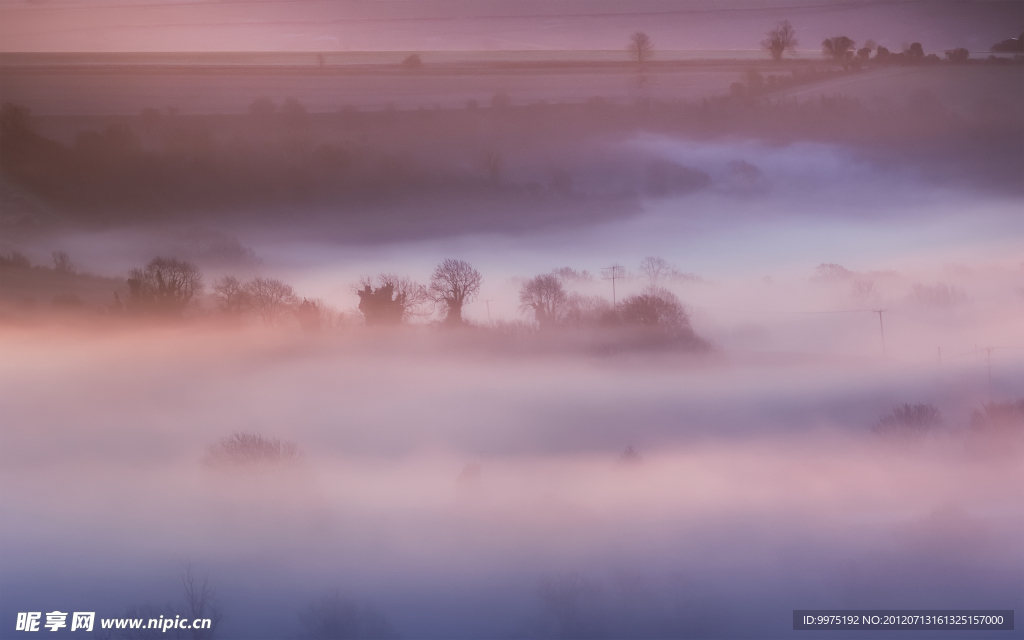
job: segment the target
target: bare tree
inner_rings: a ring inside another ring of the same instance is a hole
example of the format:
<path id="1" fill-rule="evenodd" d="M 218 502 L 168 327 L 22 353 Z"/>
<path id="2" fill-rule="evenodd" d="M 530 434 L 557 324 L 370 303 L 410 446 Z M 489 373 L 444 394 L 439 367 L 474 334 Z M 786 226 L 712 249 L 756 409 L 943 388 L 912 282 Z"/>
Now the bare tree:
<path id="1" fill-rule="evenodd" d="M 838 36 L 823 40 L 822 45 L 823 54 L 837 62 L 846 66 L 852 58 L 855 42 L 851 39 L 845 36 Z"/>
<path id="2" fill-rule="evenodd" d="M 599 296 L 590 296 L 572 292 L 567 298 L 564 309 L 562 322 L 566 325 L 579 328 L 589 325 L 595 325 L 601 322 L 604 317 L 613 312 L 612 303 Z"/>
<path id="3" fill-rule="evenodd" d="M 637 31 L 631 36 L 628 50 L 632 58 L 636 60 L 641 65 L 653 56 L 653 45 L 649 37 L 646 33 Z"/>
<path id="4" fill-rule="evenodd" d="M 788 21 L 783 20 L 767 33 L 766 38 L 760 42 L 762 47 L 769 52 L 773 60 L 780 61 L 785 52 L 794 52 L 798 42 L 795 35 L 795 30 Z"/>
<path id="5" fill-rule="evenodd" d="M 194 621 L 198 619 L 209 619 L 211 623 L 209 628 L 191 629 L 191 635 L 194 640 L 209 640 L 215 637 L 216 629 L 222 617 L 221 613 L 214 601 L 215 593 L 206 576 L 200 582 L 194 576 L 192 563 L 183 564 L 182 581 L 186 607 L 186 614 Z"/>
<path id="6" fill-rule="evenodd" d="M 75 274 L 75 267 L 71 261 L 68 253 L 64 251 L 54 251 L 52 254 L 54 265 L 54 270 L 60 273 L 69 274 Z"/>
<path id="7" fill-rule="evenodd" d="M 640 261 L 640 272 L 646 276 L 652 284 L 656 283 L 658 280 L 669 277 L 673 274 L 678 272 L 678 270 L 661 257 L 649 256 Z"/>
<path id="8" fill-rule="evenodd" d="M 142 269 L 133 269 L 130 273 L 127 281 L 129 288 L 127 305 L 130 309 L 173 315 L 180 315 L 186 306 L 203 288 L 202 275 L 197 266 L 189 262 L 159 257 L 152 260 Z"/>
<path id="9" fill-rule="evenodd" d="M 407 277 L 401 277 L 394 274 L 380 274 L 377 278 L 365 277 L 360 281 L 361 289 L 355 290 L 360 299 L 359 309 L 363 314 L 367 325 L 376 325 L 399 324 L 405 321 L 411 316 L 428 315 L 427 304 L 430 299 L 426 287 Z"/>
<path id="10" fill-rule="evenodd" d="M 257 277 L 245 285 L 245 291 L 248 297 L 250 308 L 261 317 L 266 324 L 274 324 L 294 306 L 298 303 L 298 299 L 291 286 L 277 279 Z"/>
<path id="11" fill-rule="evenodd" d="M 213 295 L 216 300 L 221 311 L 230 315 L 240 315 L 248 309 L 250 303 L 248 291 L 238 279 L 232 276 L 225 276 L 215 281 L 213 285 Z"/>
<path id="12" fill-rule="evenodd" d="M 536 277 L 524 283 L 519 293 L 521 308 L 533 310 L 536 319 L 542 330 L 554 325 L 559 321 L 568 298 L 558 277 L 550 274 L 536 276 Z"/>
<path id="13" fill-rule="evenodd" d="M 432 275 L 429 290 L 429 294 L 434 301 L 445 306 L 445 323 L 454 325 L 463 324 L 462 309 L 465 303 L 473 300 L 478 295 L 482 282 L 482 276 L 467 262 L 454 259 L 447 259 L 436 267 Z"/>

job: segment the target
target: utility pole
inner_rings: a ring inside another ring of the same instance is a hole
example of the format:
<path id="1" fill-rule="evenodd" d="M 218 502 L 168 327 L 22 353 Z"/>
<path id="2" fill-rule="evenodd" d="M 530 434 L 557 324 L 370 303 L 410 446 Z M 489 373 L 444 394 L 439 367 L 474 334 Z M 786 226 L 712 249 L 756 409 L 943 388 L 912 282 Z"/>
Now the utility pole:
<path id="1" fill-rule="evenodd" d="M 993 348 L 989 347 L 986 347 L 987 362 L 988 384 L 988 389 L 989 401 L 993 400 L 992 399 L 992 370 L 991 355 Z"/>
<path id="2" fill-rule="evenodd" d="M 491 318 L 489 305 L 492 300 L 490 299 L 485 300 L 485 301 L 487 312 L 488 323 L 490 323 L 491 322 Z"/>
<path id="3" fill-rule="evenodd" d="M 884 338 L 884 326 L 883 322 L 882 315 L 888 309 L 876 309 L 872 310 L 879 315 L 880 328 L 883 357 L 886 355 L 885 343 Z"/>
<path id="4" fill-rule="evenodd" d="M 614 263 L 612 266 L 602 269 L 605 273 L 604 280 L 611 280 L 613 293 L 613 308 L 616 308 L 616 294 L 615 281 L 618 279 L 623 279 L 625 276 L 625 267 Z"/>

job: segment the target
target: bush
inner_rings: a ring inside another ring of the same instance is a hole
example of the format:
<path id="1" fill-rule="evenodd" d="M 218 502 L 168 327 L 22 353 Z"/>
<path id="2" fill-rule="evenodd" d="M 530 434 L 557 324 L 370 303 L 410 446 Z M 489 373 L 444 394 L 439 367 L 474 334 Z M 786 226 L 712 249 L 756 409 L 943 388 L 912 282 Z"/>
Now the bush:
<path id="1" fill-rule="evenodd" d="M 30 268 L 31 264 L 28 258 L 23 254 L 17 251 L 11 251 L 5 255 L 0 253 L 0 268 Z"/>
<path id="2" fill-rule="evenodd" d="M 939 410 L 932 404 L 913 404 L 905 403 L 896 407 L 888 414 L 880 418 L 872 429 L 875 434 L 888 437 L 915 438 L 923 437 L 938 427 L 941 422 Z"/>
<path id="3" fill-rule="evenodd" d="M 1024 433 L 1024 398 L 1015 401 L 1005 402 L 992 402 L 984 404 L 981 408 L 973 412 L 970 423 L 971 430 L 978 432 L 987 432 L 997 430 L 1020 430 Z"/>
<path id="4" fill-rule="evenodd" d="M 913 284 L 908 295 L 909 300 L 917 305 L 936 308 L 954 308 L 969 303 L 969 298 L 963 290 L 943 283 L 937 283 L 934 287 L 921 284 Z"/>
<path id="5" fill-rule="evenodd" d="M 383 613 L 371 606 L 346 599 L 335 593 L 309 605 L 300 616 L 300 623 L 304 631 L 303 637 L 312 640 L 385 640 L 399 637 Z"/>
<path id="6" fill-rule="evenodd" d="M 277 439 L 266 438 L 261 435 L 242 432 L 237 432 L 209 447 L 204 463 L 209 466 L 241 466 L 294 463 L 300 458 L 298 448 L 295 443 L 283 442 Z"/>

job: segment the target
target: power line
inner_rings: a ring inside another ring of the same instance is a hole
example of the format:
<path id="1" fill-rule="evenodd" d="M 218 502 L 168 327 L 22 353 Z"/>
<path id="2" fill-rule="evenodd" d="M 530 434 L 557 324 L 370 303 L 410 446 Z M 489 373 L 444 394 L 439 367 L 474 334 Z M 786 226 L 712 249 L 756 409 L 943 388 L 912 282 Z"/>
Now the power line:
<path id="1" fill-rule="evenodd" d="M 618 279 L 623 279 L 625 276 L 625 266 L 614 264 L 609 267 L 601 269 L 606 274 L 602 279 L 607 280 L 611 280 L 612 284 L 613 300 L 613 308 L 616 308 L 616 292 L 615 281 Z"/>

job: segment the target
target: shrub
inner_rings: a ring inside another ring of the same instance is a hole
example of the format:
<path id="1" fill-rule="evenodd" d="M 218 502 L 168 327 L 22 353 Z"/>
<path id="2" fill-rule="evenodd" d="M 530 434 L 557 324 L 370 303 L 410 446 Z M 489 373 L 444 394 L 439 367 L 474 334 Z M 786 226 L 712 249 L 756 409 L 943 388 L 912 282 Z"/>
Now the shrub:
<path id="1" fill-rule="evenodd" d="M 241 466 L 292 463 L 296 462 L 299 457 L 298 448 L 296 444 L 245 432 L 237 432 L 209 447 L 204 463 L 209 466 Z"/>
<path id="2" fill-rule="evenodd" d="M 970 428 L 977 432 L 985 432 L 995 430 L 1002 430 L 1019 429 L 1024 431 L 1024 398 L 1015 401 L 1003 402 L 992 402 L 984 404 L 981 408 L 973 412 L 970 423 Z"/>
<path id="3" fill-rule="evenodd" d="M 346 599 L 335 593 L 309 605 L 300 616 L 300 623 L 304 631 L 303 637 L 312 640 L 385 640 L 399 637 L 383 613 L 369 605 Z"/>
<path id="4" fill-rule="evenodd" d="M 969 302 L 969 298 L 963 290 L 943 283 L 938 283 L 933 286 L 918 284 L 912 285 L 908 298 L 912 302 L 918 305 L 936 308 L 952 308 L 963 305 Z"/>
<path id="5" fill-rule="evenodd" d="M 5 255 L 0 254 L 0 268 L 28 268 L 32 266 L 28 258 L 23 254 L 17 251 L 12 251 Z"/>
<path id="6" fill-rule="evenodd" d="M 888 414 L 882 416 L 872 429 L 875 434 L 888 437 L 917 438 L 922 437 L 933 431 L 941 422 L 939 410 L 932 404 L 913 404 L 905 403 L 896 407 Z"/>

